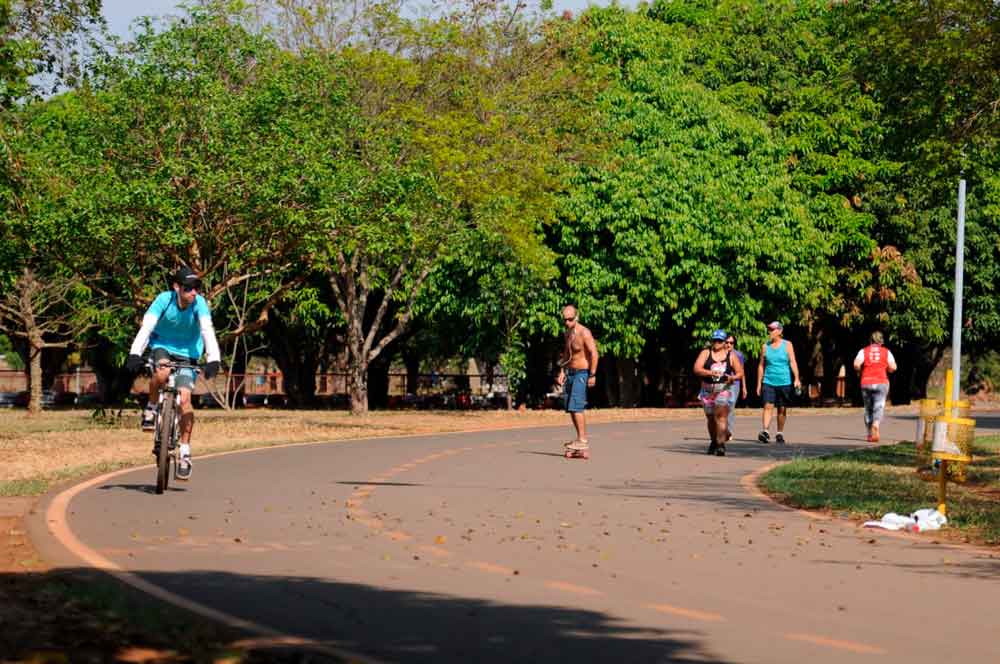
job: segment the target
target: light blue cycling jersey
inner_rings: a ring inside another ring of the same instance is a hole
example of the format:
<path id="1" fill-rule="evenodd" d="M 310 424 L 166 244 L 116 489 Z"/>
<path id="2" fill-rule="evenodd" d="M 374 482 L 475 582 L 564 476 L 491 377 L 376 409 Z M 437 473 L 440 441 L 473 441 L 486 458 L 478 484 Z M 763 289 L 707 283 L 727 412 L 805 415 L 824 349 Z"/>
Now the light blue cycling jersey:
<path id="1" fill-rule="evenodd" d="M 162 348 L 173 355 L 189 358 L 195 362 L 201 357 L 205 347 L 202 334 L 203 329 L 200 318 L 205 316 L 211 326 L 211 312 L 207 302 L 199 293 L 190 306 L 182 309 L 178 306 L 176 292 L 166 291 L 159 294 L 145 314 L 144 319 L 151 316 L 157 317 L 157 321 L 149 337 L 149 349 Z"/>

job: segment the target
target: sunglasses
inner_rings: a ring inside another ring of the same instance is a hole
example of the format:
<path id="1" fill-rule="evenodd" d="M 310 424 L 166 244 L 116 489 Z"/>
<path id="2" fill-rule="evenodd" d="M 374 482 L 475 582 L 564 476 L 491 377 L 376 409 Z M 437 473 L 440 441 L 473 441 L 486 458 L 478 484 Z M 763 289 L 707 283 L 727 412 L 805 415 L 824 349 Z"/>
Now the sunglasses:
<path id="1" fill-rule="evenodd" d="M 575 318 L 577 317 L 565 317 L 563 318 L 564 322 L 571 322 L 577 319 Z"/>
<path id="2" fill-rule="evenodd" d="M 184 293 L 190 293 L 194 291 L 198 291 L 201 287 L 197 286 L 184 285 L 181 287 Z"/>

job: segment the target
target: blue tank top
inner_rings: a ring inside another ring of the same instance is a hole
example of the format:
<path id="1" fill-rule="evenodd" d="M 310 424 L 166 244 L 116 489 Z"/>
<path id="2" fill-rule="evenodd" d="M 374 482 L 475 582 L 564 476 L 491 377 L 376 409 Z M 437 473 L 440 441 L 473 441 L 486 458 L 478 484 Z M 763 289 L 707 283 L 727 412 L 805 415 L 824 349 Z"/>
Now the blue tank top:
<path id="1" fill-rule="evenodd" d="M 783 386 L 793 384 L 788 353 L 786 348 L 787 340 L 782 340 L 781 344 L 775 349 L 768 343 L 765 347 L 765 369 L 762 383 L 773 386 Z"/>

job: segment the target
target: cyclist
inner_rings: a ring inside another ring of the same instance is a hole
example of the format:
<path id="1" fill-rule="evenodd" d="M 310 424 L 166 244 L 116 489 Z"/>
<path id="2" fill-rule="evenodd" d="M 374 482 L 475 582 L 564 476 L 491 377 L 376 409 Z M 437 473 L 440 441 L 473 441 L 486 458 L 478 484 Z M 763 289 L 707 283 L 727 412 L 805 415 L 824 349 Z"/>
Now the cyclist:
<path id="1" fill-rule="evenodd" d="M 152 359 L 159 367 L 153 372 L 150 382 L 149 399 L 142 415 L 141 427 L 145 431 L 152 431 L 155 427 L 156 412 L 160 389 L 168 380 L 170 369 L 165 364 L 171 362 L 196 363 L 204 352 L 206 356 L 205 377 L 209 381 L 219 372 L 221 355 L 207 301 L 199 294 L 202 284 L 196 273 L 188 267 L 180 267 L 172 277 L 172 289 L 159 294 L 144 315 L 141 327 L 132 344 L 126 366 L 134 374 L 143 368 L 143 352 L 149 347 Z M 197 375 L 194 369 L 178 369 L 175 377 L 180 399 L 180 460 L 175 474 L 178 480 L 189 480 L 192 472 L 190 440 L 194 419 L 191 395 Z"/>

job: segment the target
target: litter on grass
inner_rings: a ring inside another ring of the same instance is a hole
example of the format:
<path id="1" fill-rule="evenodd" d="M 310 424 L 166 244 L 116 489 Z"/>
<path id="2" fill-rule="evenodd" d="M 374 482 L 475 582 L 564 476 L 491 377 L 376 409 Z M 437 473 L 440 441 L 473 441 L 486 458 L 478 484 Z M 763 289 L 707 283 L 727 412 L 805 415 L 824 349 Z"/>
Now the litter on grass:
<path id="1" fill-rule="evenodd" d="M 900 530 L 906 530 L 912 532 L 920 532 L 939 529 L 947 523 L 947 518 L 935 509 L 920 509 L 908 516 L 895 513 L 888 513 L 879 520 L 864 522 L 863 527 L 878 528 L 895 531 Z"/>

